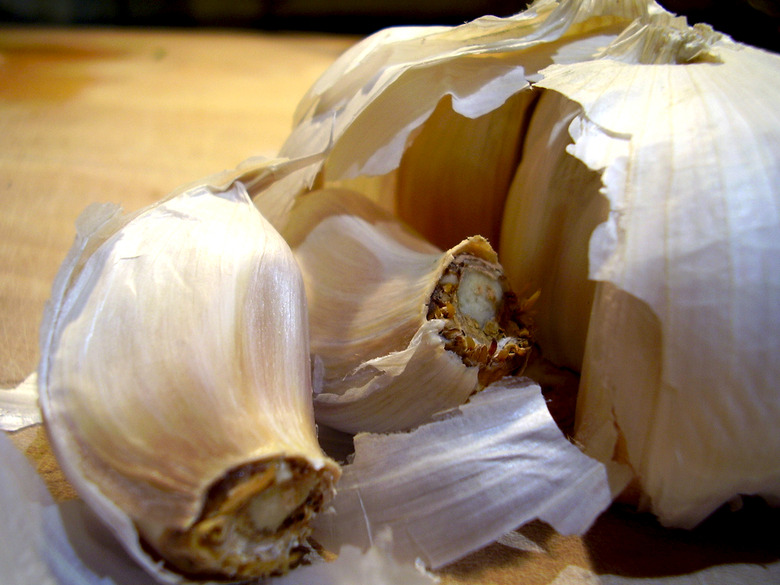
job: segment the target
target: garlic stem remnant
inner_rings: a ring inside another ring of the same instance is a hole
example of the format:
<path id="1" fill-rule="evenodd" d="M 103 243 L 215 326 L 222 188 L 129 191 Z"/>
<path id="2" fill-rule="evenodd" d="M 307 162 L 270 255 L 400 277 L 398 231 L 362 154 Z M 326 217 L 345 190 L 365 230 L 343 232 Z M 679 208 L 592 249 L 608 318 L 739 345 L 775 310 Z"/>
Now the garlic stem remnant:
<path id="1" fill-rule="evenodd" d="M 309 305 L 312 355 L 322 366 L 322 383 L 315 398 L 317 421 L 346 432 L 406 430 L 427 421 L 435 412 L 463 404 L 469 396 L 494 380 L 523 369 L 531 348 L 527 304 L 517 301 L 488 242 L 477 235 L 443 253 L 406 229 L 402 224 L 355 192 L 337 189 L 311 192 L 297 201 L 285 234 L 303 271 Z"/>
<path id="2" fill-rule="evenodd" d="M 479 368 L 479 388 L 484 387 L 504 376 L 521 372 L 527 362 L 531 346 L 531 335 L 528 327 L 524 322 L 528 319 L 519 303 L 499 265 L 468 253 L 456 255 L 444 271 L 429 301 L 427 319 L 445 319 L 446 323 L 441 332 L 446 341 L 445 348 L 459 355 L 465 365 Z"/>
<path id="3" fill-rule="evenodd" d="M 245 578 L 284 574 L 298 564 L 309 548 L 300 536 L 309 532 L 308 524 L 322 506 L 324 495 L 332 488 L 306 461 L 279 458 L 245 465 L 229 472 L 208 490 L 208 497 L 198 519 L 187 529 L 172 529 L 142 520 L 137 521 L 142 537 L 157 551 L 164 551 L 164 560 L 183 574 L 199 578 Z"/>
<path id="4" fill-rule="evenodd" d="M 88 209 L 79 220 L 77 241 L 56 280 L 42 330 L 42 357 L 38 375 L 42 411 L 56 457 L 71 483 L 139 563 L 163 582 L 180 583 L 188 579 L 240 580 L 284 573 L 299 562 L 307 546 L 310 520 L 332 495 L 340 468 L 323 454 L 317 441 L 312 408 L 308 334 L 302 278 L 289 247 L 252 204 L 241 182 L 219 189 L 199 184 L 134 214 L 122 217 L 112 206 Z"/>

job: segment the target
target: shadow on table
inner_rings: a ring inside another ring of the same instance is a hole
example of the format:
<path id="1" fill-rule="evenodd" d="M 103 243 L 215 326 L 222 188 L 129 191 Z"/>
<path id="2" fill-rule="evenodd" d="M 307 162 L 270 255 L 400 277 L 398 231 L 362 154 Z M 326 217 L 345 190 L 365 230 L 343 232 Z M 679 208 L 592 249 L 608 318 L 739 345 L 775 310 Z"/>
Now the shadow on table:
<path id="1" fill-rule="evenodd" d="M 568 584 L 574 567 L 583 567 L 583 574 L 612 575 L 604 583 L 631 582 L 635 579 L 650 579 L 681 576 L 688 576 L 726 565 L 747 565 L 761 572 L 762 567 L 780 562 L 780 509 L 772 509 L 759 499 L 747 498 L 741 510 L 733 512 L 727 508 L 720 510 L 694 530 L 663 528 L 652 514 L 638 512 L 628 505 L 615 504 L 601 516 L 584 536 L 562 536 L 544 522 L 535 521 L 515 532 L 533 544 L 525 549 L 494 543 L 438 571 L 444 585 L 518 583 L 525 585 L 549 585 L 561 577 Z M 596 582 L 585 579 L 582 583 Z"/>
<path id="2" fill-rule="evenodd" d="M 657 577 L 693 573 L 715 565 L 730 564 L 768 564 L 780 560 L 780 509 L 774 509 L 758 498 L 746 498 L 740 511 L 732 511 L 727 507 L 722 508 L 693 530 L 663 528 L 651 514 L 635 512 L 630 506 L 616 504 L 600 518 L 583 538 L 594 570 L 600 574 L 613 574 L 631 577 Z"/>

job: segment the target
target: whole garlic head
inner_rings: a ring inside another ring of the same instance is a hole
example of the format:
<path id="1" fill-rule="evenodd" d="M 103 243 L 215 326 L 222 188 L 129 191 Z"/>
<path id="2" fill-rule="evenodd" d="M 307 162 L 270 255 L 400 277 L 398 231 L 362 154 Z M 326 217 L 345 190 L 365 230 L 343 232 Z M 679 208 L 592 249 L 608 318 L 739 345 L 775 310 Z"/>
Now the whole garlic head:
<path id="1" fill-rule="evenodd" d="M 780 437 L 775 428 L 780 415 L 780 360 L 780 249 L 780 109 L 780 56 L 735 42 L 704 25 L 691 27 L 650 0 L 536 1 L 523 13 L 505 19 L 485 17 L 459 27 L 404 28 L 382 31 L 350 50 L 314 85 L 299 106 L 297 124 L 281 153 L 292 158 L 324 152 L 324 159 L 266 190 L 256 201 L 278 225 L 284 225 L 295 197 L 313 188 L 348 187 L 365 193 L 440 245 L 455 245 L 458 234 L 488 233 L 515 288 L 540 288 L 535 324 L 541 350 L 550 360 L 581 373 L 576 436 L 588 453 L 610 464 L 616 489 L 630 481 L 640 490 L 643 505 L 668 525 L 694 526 L 723 503 L 742 494 L 758 494 L 773 502 L 780 498 Z M 442 208 L 447 221 L 435 220 Z"/>

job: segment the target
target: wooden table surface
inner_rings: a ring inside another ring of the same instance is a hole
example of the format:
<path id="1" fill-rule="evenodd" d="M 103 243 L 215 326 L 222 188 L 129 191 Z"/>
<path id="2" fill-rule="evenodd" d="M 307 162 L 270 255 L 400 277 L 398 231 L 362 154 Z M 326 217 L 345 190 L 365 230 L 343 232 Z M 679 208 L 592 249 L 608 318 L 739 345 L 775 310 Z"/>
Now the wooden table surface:
<path id="1" fill-rule="evenodd" d="M 89 203 L 111 201 L 131 211 L 151 203 L 180 185 L 234 166 L 252 155 L 274 155 L 290 130 L 295 105 L 310 85 L 340 53 L 356 41 L 354 37 L 269 33 L 95 29 L 0 28 L 0 387 L 13 387 L 35 369 L 38 358 L 38 326 L 53 278 L 73 239 L 75 218 Z M 612 507 L 584 537 L 562 537 L 541 523 L 528 526 L 521 532 L 540 547 L 532 552 L 497 543 L 441 571 L 444 583 L 504 584 L 597 583 L 570 567 L 633 578 L 685 575 L 723 564 L 746 563 L 759 564 L 776 563 L 780 556 L 778 512 L 750 502 L 739 514 L 720 514 L 693 532 L 664 530 L 650 518 L 619 506 Z M 73 497 L 52 459 L 43 431 L 38 427 L 12 434 L 15 445 L 25 452 L 58 498 Z"/>

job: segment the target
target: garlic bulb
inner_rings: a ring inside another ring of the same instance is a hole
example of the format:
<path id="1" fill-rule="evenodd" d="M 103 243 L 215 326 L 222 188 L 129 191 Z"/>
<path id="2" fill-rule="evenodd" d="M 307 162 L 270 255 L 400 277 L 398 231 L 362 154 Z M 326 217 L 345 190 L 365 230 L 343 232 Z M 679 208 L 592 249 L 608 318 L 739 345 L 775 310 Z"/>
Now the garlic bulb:
<path id="1" fill-rule="evenodd" d="M 297 201 L 283 235 L 290 244 L 303 273 L 308 301 L 312 354 L 322 367 L 322 381 L 314 400 L 317 421 L 345 432 L 406 430 L 423 423 L 437 412 L 463 404 L 471 394 L 505 375 L 521 371 L 527 361 L 531 346 L 526 303 L 519 301 L 510 289 L 493 249 L 483 237 L 470 237 L 444 253 L 403 228 L 399 222 L 356 193 L 343 190 L 312 191 Z"/>
<path id="2" fill-rule="evenodd" d="M 780 56 L 737 43 L 704 25 L 691 27 L 650 0 L 535 1 L 525 12 L 506 19 L 486 17 L 459 27 L 399 28 L 380 32 L 347 52 L 311 89 L 299 106 L 297 123 L 281 154 L 293 158 L 323 153 L 322 159 L 270 186 L 255 201 L 274 223 L 284 227 L 296 197 L 314 188 L 346 187 L 361 191 L 442 247 L 454 246 L 462 233 L 485 233 L 491 237 L 514 288 L 540 289 L 535 322 L 541 352 L 549 359 L 582 374 L 577 416 L 577 438 L 588 452 L 609 464 L 615 485 L 631 480 L 641 493 L 641 503 L 668 525 L 694 526 L 721 504 L 740 494 L 758 494 L 772 501 L 780 497 L 780 437 L 774 427 L 780 416 L 780 395 L 774 382 L 780 375 L 775 355 L 780 351 L 779 257 L 780 145 Z M 413 211 L 447 209 L 447 229 L 430 216 L 416 221 Z M 467 149 L 477 143 L 485 157 Z M 463 162 L 478 157 L 478 166 Z"/>
<path id="3" fill-rule="evenodd" d="M 161 580 L 174 583 L 193 579 L 239 580 L 282 573 L 297 563 L 305 551 L 310 519 L 331 495 L 340 469 L 319 449 L 313 419 L 305 299 L 300 273 L 285 242 L 254 208 L 241 182 L 220 189 L 196 185 L 134 214 L 123 217 L 113 205 L 87 209 L 78 222 L 78 237 L 55 282 L 42 329 L 39 379 L 41 411 L 58 461 L 79 494 L 113 530 L 131 555 Z"/>

